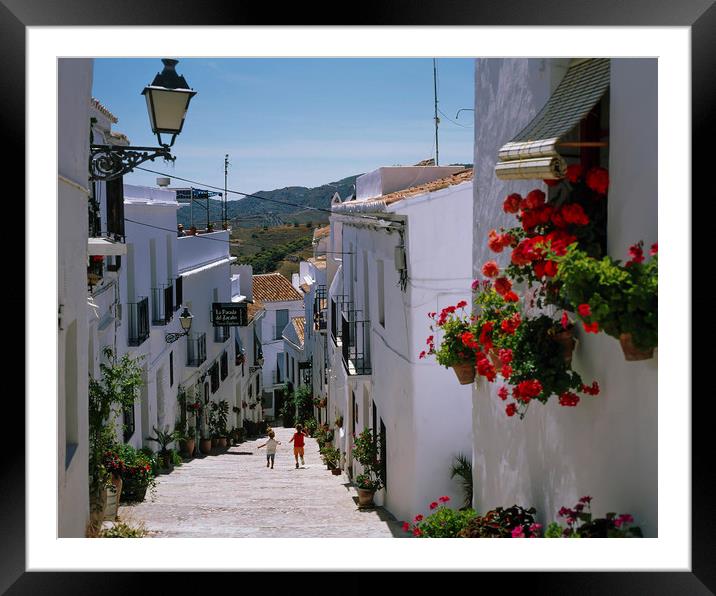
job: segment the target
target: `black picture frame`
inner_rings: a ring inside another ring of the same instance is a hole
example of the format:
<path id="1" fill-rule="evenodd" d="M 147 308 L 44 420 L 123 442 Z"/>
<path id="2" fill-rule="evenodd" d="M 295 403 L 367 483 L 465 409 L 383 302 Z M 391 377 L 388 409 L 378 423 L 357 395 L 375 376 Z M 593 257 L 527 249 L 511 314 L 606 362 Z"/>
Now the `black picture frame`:
<path id="1" fill-rule="evenodd" d="M 355 7 L 353 25 L 529 26 L 691 26 L 692 44 L 692 196 L 713 198 L 713 185 L 706 185 L 712 152 L 698 148 L 712 146 L 716 100 L 716 8 L 712 0 L 612 0 L 597 2 L 578 0 L 504 0 L 500 2 L 449 0 L 416 3 L 410 0 L 394 0 L 390 3 L 368 1 Z M 3 108 L 0 112 L 4 140 L 6 172 L 19 172 L 31 167 L 51 167 L 51 164 L 25 164 L 25 39 L 27 26 L 178 25 L 312 25 L 328 20 L 330 25 L 338 25 L 335 8 L 316 4 L 286 4 L 279 10 L 261 3 L 205 1 L 191 3 L 184 1 L 122 2 L 103 0 L 0 0 L 0 46 L 3 59 Z M 707 415 L 696 415 L 692 427 L 692 521 L 682 512 L 665 510 L 662 514 L 675 517 L 692 527 L 692 572 L 575 572 L 521 573 L 519 583 L 536 594 L 716 594 L 716 520 L 709 511 L 716 498 L 712 480 L 714 468 Z M 0 470 L 2 482 L 0 522 L 3 533 L 0 561 L 0 592 L 8 594 L 115 594 L 141 593 L 147 585 L 139 573 L 25 572 L 25 462 L 23 449 L 7 452 Z M 180 574 L 163 572 L 156 574 L 166 590 L 175 581 L 184 591 L 207 590 L 206 573 Z M 6 399 L 6 427 L 20 434 L 12 444 L 22 445 L 26 426 L 24 406 L 10 394 Z M 692 410 L 696 413 L 712 392 L 707 390 L 701 399 L 685 379 L 684 395 L 671 397 L 687 404 L 693 390 Z M 15 282 L 11 302 L 12 313 L 26 312 L 24 285 Z M 24 273 L 12 276 L 22 263 L 16 258 L 5 261 L 12 279 L 23 279 Z M 692 350 L 692 371 L 701 364 L 709 350 Z M 24 221 L 24 204 L 13 197 L 14 218 Z M 17 175 L 12 181 L 14 196 L 25 181 Z M 693 204 L 688 197 L 668 197 L 689 207 Z M 692 306 L 706 305 L 706 297 L 692 299 Z M 475 589 L 485 589 L 483 575 Z M 23 328 L 16 337 L 25 337 Z"/>

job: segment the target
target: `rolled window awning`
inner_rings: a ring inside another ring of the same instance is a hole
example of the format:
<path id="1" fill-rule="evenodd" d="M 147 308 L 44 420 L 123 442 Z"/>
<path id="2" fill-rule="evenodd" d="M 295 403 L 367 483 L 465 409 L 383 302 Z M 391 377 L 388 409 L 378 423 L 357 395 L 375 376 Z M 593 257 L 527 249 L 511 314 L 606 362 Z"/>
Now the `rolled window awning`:
<path id="1" fill-rule="evenodd" d="M 499 179 L 558 179 L 564 177 L 566 166 L 565 160 L 559 153 L 560 140 L 570 133 L 601 99 L 609 86 L 610 66 L 610 59 L 587 59 L 574 62 L 568 69 L 564 77 L 546 104 L 527 126 L 522 129 L 514 138 L 500 148 L 495 173 Z"/>

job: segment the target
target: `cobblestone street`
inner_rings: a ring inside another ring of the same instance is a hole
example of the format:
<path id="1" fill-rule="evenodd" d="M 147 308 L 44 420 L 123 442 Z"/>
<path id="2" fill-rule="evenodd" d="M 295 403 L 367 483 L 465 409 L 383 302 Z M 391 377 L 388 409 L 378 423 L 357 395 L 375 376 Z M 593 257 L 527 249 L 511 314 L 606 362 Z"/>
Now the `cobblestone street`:
<path id="1" fill-rule="evenodd" d="M 345 475 L 333 476 L 321 461 L 315 439 L 306 438 L 305 465 L 296 470 L 293 455 L 293 444 L 288 444 L 294 429 L 278 427 L 274 429 L 281 444 L 277 451 L 274 470 L 266 467 L 265 449 L 257 449 L 267 438 L 245 442 L 220 455 L 197 458 L 174 469 L 173 473 L 159 476 L 155 496 L 148 492 L 144 503 L 119 507 L 119 519 L 133 523 L 142 521 L 152 537 L 248 537 L 252 538 L 271 537 L 404 537 L 400 523 L 382 509 L 358 510 L 357 493 Z"/>

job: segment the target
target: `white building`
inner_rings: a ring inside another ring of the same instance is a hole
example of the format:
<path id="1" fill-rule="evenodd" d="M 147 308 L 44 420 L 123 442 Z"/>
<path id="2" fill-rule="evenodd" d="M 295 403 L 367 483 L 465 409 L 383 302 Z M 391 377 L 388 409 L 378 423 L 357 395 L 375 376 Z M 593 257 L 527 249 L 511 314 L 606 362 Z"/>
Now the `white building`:
<path id="1" fill-rule="evenodd" d="M 329 404 L 328 423 L 343 415 L 343 428 L 336 432 L 337 445 L 346 455 L 344 466 L 351 478 L 360 471 L 360 465 L 352 460 L 352 436 L 369 426 L 382 444 L 386 487 L 375 499 L 400 519 L 409 519 L 441 494 L 462 498 L 457 485 L 450 478 L 450 467 L 458 453 L 471 453 L 470 388 L 458 385 L 453 372 L 418 357 L 430 333 L 428 313 L 470 298 L 472 275 L 472 172 L 461 167 L 402 167 L 383 168 L 357 178 L 357 198 L 342 203 L 334 196 L 330 228 L 331 240 L 328 250 Z"/>
<path id="2" fill-rule="evenodd" d="M 88 219 L 87 214 L 88 190 L 89 121 L 87 112 L 90 101 L 93 73 L 93 61 L 88 59 L 59 59 L 58 64 L 58 331 L 58 529 L 58 537 L 84 537 L 89 517 L 88 438 L 88 356 L 89 351 L 88 312 L 93 313 L 94 309 L 88 307 L 87 287 L 88 243 Z"/>
<path id="3" fill-rule="evenodd" d="M 504 404 L 495 394 L 499 384 L 473 389 L 473 464 L 476 507 L 482 511 L 515 503 L 537 508 L 542 522 L 558 521 L 556 514 L 561 506 L 571 507 L 583 495 L 593 496 L 592 511 L 597 517 L 611 511 L 631 513 L 646 536 L 657 536 L 657 391 L 658 359 L 627 363 L 615 339 L 602 334 L 585 336 L 582 332 L 572 365 L 585 378 L 598 380 L 602 393 L 569 409 L 553 403 L 532 406 L 524 420 L 505 417 Z M 477 59 L 475 65 L 475 98 L 474 273 L 480 277 L 480 266 L 496 254 L 489 252 L 486 240 L 489 229 L 514 226 L 514 219 L 502 211 L 502 202 L 509 193 L 526 193 L 535 187 L 547 191 L 539 176 L 525 180 L 503 180 L 494 175 L 500 149 L 531 123 L 536 131 L 545 128 L 548 117 L 559 132 L 548 134 L 560 142 L 569 133 L 572 141 L 603 142 L 602 148 L 581 147 L 567 160 L 609 168 L 607 251 L 615 259 L 626 260 L 629 246 L 641 239 L 647 246 L 657 241 L 657 65 L 656 59 L 573 60 L 565 59 Z M 571 98 L 541 111 L 551 96 Z M 509 255 L 502 254 L 497 263 L 502 266 Z M 536 134 L 531 141 L 547 140 Z M 583 119 L 584 112 L 595 125 Z"/>
<path id="4" fill-rule="evenodd" d="M 238 428 L 242 427 L 245 420 L 256 422 L 261 420 L 261 372 L 263 363 L 260 340 L 257 332 L 260 327 L 259 323 L 265 312 L 262 305 L 253 299 L 253 292 L 252 267 L 248 265 L 234 266 L 232 268 L 232 302 L 247 302 L 247 321 L 245 326 L 236 327 L 234 336 L 235 350 L 236 404 L 234 411 L 235 416 L 229 420 Z"/>
<path id="5" fill-rule="evenodd" d="M 253 291 L 254 301 L 258 300 L 264 307 L 265 313 L 260 322 L 261 329 L 259 333 L 264 361 L 262 376 L 262 403 L 265 416 L 269 419 L 278 417 L 283 403 L 286 387 L 288 367 L 286 362 L 287 355 L 284 350 L 283 331 L 293 318 L 303 316 L 304 312 L 303 296 L 294 288 L 288 280 L 278 273 L 253 275 Z"/>

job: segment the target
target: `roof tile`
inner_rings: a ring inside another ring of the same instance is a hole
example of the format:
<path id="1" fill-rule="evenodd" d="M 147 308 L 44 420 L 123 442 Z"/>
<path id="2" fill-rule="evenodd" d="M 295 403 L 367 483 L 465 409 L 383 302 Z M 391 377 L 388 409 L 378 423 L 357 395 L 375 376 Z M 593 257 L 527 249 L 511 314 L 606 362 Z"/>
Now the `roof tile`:
<path id="1" fill-rule="evenodd" d="M 303 297 L 291 284 L 285 277 L 278 273 L 252 275 L 253 285 L 253 294 L 254 298 L 262 302 L 297 301 L 302 301 Z"/>

